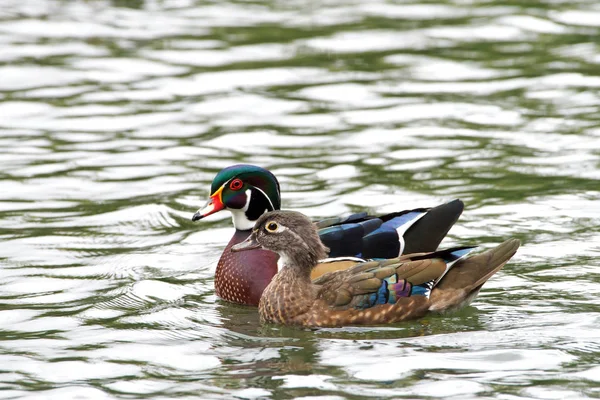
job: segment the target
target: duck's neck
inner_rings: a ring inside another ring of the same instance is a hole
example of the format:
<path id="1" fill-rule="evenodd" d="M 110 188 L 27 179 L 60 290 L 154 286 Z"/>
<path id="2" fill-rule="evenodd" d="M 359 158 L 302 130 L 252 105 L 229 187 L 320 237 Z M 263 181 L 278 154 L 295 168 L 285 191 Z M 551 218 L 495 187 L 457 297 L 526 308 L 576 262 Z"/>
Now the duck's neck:
<path id="1" fill-rule="evenodd" d="M 296 257 L 283 254 L 278 262 L 280 266 L 279 273 L 286 277 L 286 279 L 290 279 L 303 284 L 311 284 L 311 280 L 310 273 L 314 263 L 306 257 Z"/>
<path id="2" fill-rule="evenodd" d="M 250 221 L 246 215 L 245 210 L 231 210 L 233 224 L 237 231 L 246 231 L 250 232 L 250 231 L 254 226 L 256 221 Z"/>

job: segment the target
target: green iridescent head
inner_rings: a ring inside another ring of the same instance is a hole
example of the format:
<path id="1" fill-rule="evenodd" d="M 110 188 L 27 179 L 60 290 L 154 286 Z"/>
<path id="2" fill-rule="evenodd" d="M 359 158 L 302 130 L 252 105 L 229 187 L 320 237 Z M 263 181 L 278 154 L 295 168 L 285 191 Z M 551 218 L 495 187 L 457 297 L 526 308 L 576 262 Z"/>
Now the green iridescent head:
<path id="1" fill-rule="evenodd" d="M 267 170 L 257 166 L 245 164 L 239 164 L 222 169 L 215 177 L 211 185 L 210 198 L 205 207 L 199 210 L 191 219 L 195 221 L 225 209 L 231 211 L 236 229 L 243 230 L 252 229 L 256 220 L 266 212 L 280 209 L 281 205 L 280 192 L 280 186 L 275 176 Z"/>

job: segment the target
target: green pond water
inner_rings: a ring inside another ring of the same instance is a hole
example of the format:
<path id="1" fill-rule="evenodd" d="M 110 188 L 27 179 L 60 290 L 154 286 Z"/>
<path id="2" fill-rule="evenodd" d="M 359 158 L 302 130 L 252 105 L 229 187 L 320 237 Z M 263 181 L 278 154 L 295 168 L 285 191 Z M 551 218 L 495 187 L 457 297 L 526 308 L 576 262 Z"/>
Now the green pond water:
<path id="1" fill-rule="evenodd" d="M 355 399 L 364 398 L 425 399 L 600 399 L 600 2 L 583 0 L 565 1 L 298 1 L 99 1 L 3 0 L 0 9 L 0 399 Z M 259 324 L 256 309 L 224 303 L 214 295 L 213 278 L 216 263 L 233 230 L 226 212 L 193 224 L 190 217 L 205 202 L 211 180 L 219 169 L 241 161 L 270 168 L 281 180 L 284 206 L 318 218 L 364 210 L 376 213 L 435 205 L 459 197 L 467 208 L 441 246 L 480 244 L 485 249 L 513 236 L 523 243 L 514 259 L 488 283 L 472 306 L 456 314 L 382 327 L 306 330 Z"/>

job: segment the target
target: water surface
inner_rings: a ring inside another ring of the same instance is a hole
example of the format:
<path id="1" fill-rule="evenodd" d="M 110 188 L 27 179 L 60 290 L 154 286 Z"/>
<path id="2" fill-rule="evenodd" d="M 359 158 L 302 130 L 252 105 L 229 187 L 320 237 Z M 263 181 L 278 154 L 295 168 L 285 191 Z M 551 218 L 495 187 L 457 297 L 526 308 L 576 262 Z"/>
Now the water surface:
<path id="1" fill-rule="evenodd" d="M 0 11 L 0 390 L 0 399 L 322 398 L 426 398 L 571 399 L 600 397 L 600 261 L 600 181 L 599 52 L 600 7 L 593 1 L 362 2 L 358 1 L 61 1 L 7 0 Z M 282 182 L 284 206 L 317 218 L 364 210 L 378 213 L 437 204 L 460 197 L 468 207 L 442 245 L 493 245 L 513 236 L 524 242 L 515 259 L 487 284 L 474 305 L 456 314 L 385 327 L 308 330 L 259 325 L 256 310 L 221 302 L 213 292 L 215 262 L 232 233 L 229 217 L 221 214 L 194 225 L 190 216 L 204 201 L 215 172 L 236 162 L 261 164 L 274 172 Z"/>

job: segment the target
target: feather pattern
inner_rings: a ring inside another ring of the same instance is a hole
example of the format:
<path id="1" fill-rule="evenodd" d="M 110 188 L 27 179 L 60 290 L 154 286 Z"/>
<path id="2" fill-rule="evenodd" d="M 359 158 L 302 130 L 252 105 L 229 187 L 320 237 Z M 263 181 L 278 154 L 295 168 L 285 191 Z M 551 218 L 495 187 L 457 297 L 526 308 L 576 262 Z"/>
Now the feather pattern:
<path id="1" fill-rule="evenodd" d="M 253 165 L 239 164 L 222 169 L 213 179 L 210 190 L 210 196 L 205 206 L 193 215 L 192 220 L 197 221 L 222 210 L 231 211 L 236 230 L 229 245 L 224 250 L 219 261 L 215 278 L 215 286 L 218 296 L 228 301 L 256 306 L 261 293 L 277 271 L 276 257 L 260 250 L 252 250 L 255 254 L 237 257 L 229 254 L 229 248 L 238 242 L 241 236 L 248 236 L 257 219 L 266 211 L 281 209 L 280 185 L 274 174 L 263 168 Z M 352 256 L 367 258 L 392 258 L 402 254 L 435 250 L 463 211 L 464 205 L 459 199 L 431 208 L 421 208 L 374 217 L 364 212 L 344 217 L 334 217 L 315 223 L 321 231 L 322 240 L 331 250 L 329 257 Z M 322 268 L 316 268 L 311 272 L 314 278 L 324 273 L 346 268 L 349 263 L 329 263 Z M 233 281 L 236 290 L 230 289 Z M 240 188 L 232 186 L 236 181 Z"/>
<path id="2" fill-rule="evenodd" d="M 336 274 L 332 273 L 327 274 L 313 281 L 314 284 L 329 288 L 332 292 L 324 299 L 337 308 L 344 308 L 367 309 L 377 305 L 390 304 L 395 304 L 399 298 L 408 297 L 417 295 L 429 298 L 431 291 L 434 286 L 458 260 L 462 259 L 475 249 L 474 247 L 460 247 L 432 253 L 411 255 L 400 258 L 364 261 Z"/>
<path id="3" fill-rule="evenodd" d="M 391 259 L 361 261 L 342 270 L 327 273 L 311 282 L 310 273 L 326 251 L 312 222 L 300 213 L 288 211 L 276 211 L 260 216 L 257 226 L 248 239 L 232 247 L 232 252 L 260 247 L 277 252 L 285 261 L 285 265 L 264 291 L 259 304 L 259 312 L 263 321 L 306 326 L 339 326 L 346 325 L 392 323 L 421 317 L 430 312 L 443 312 L 461 307 L 470 302 L 488 279 L 505 265 L 518 249 L 520 242 L 516 239 L 510 239 L 496 247 L 474 256 L 469 256 L 473 247 L 461 247 L 430 253 L 420 253 L 405 255 Z M 272 226 L 286 228 L 275 230 Z"/>
<path id="4" fill-rule="evenodd" d="M 315 223 L 319 229 L 319 235 L 324 244 L 330 248 L 330 257 L 337 257 L 343 255 L 351 255 L 368 258 L 375 257 L 387 258 L 396 257 L 402 253 L 404 246 L 404 234 L 410 227 L 427 213 L 429 209 L 416 209 L 386 215 L 379 217 L 369 216 L 365 213 L 353 214 L 345 218 L 332 218 Z"/>
<path id="5" fill-rule="evenodd" d="M 319 231 L 320 240 L 330 249 L 330 257 L 337 257 L 350 255 L 365 258 L 393 258 L 410 251 L 434 251 L 441 240 L 463 210 L 463 204 L 458 199 L 442 206 L 430 209 L 426 208 L 421 208 L 392 213 L 377 217 L 368 215 L 364 212 L 353 214 L 343 218 L 339 217 L 322 220 L 315 223 Z M 442 236 L 438 233 L 443 230 Z"/>

